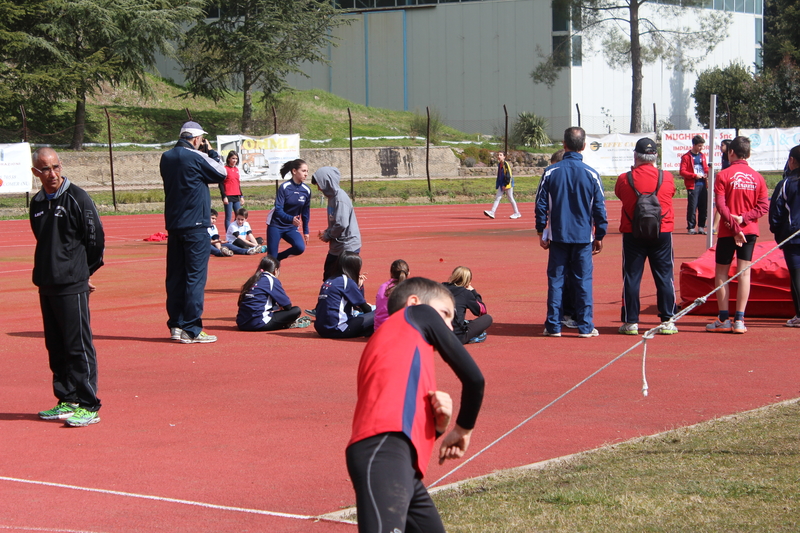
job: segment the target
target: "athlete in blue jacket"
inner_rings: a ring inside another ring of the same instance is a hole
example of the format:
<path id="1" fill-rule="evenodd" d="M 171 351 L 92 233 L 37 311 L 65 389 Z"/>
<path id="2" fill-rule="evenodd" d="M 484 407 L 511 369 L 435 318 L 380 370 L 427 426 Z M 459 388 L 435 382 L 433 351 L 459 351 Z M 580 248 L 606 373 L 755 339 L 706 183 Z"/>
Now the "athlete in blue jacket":
<path id="1" fill-rule="evenodd" d="M 302 320 L 297 320 L 301 313 L 300 308 L 292 305 L 279 280 L 280 262 L 268 255 L 262 258 L 256 271 L 243 285 L 238 302 L 239 309 L 236 318 L 236 322 L 239 329 L 245 331 L 270 331 L 294 327 L 307 327 L 310 323 L 310 319 Z"/>
<path id="2" fill-rule="evenodd" d="M 607 221 L 602 183 L 598 173 L 583 162 L 581 153 L 585 147 L 585 131 L 577 126 L 565 130 L 563 145 L 565 150 L 563 160 L 546 168 L 536 195 L 536 228 L 542 248 L 549 249 L 548 274 L 548 308 L 544 336 L 561 336 L 563 308 L 562 295 L 566 271 L 574 282 L 575 294 L 576 319 L 580 338 L 593 337 L 599 334 L 593 325 L 592 275 L 593 271 L 592 256 L 602 250 L 602 242 L 607 230 Z M 548 235 L 543 235 L 549 221 Z"/>
<path id="3" fill-rule="evenodd" d="M 780 243 L 800 229 L 800 144 L 791 149 L 784 179 L 775 187 L 769 210 L 769 220 L 770 230 L 775 236 L 776 242 Z M 781 247 L 790 275 L 790 284 L 792 297 L 795 309 L 795 316 L 784 324 L 788 327 L 800 327 L 800 236 L 796 236 Z"/>
<path id="4" fill-rule="evenodd" d="M 281 177 L 291 172 L 291 178 L 280 185 L 276 195 L 275 206 L 267 218 L 267 244 L 268 254 L 281 260 L 304 253 L 309 237 L 309 226 L 311 189 L 304 183 L 308 176 L 308 166 L 301 158 L 284 163 L 280 171 Z M 286 240 L 291 246 L 278 254 L 279 243 L 281 239 Z"/>
<path id="5" fill-rule="evenodd" d="M 337 263 L 337 274 L 323 282 L 320 291 L 316 308 L 316 319 L 314 323 L 315 330 L 324 338 L 349 338 L 372 335 L 374 327 L 374 312 L 371 306 L 365 302 L 363 283 L 366 278 L 361 275 L 361 259 L 359 255 L 353 252 L 343 252 L 339 257 Z M 354 314 L 356 310 L 360 311 L 364 314 Z"/>

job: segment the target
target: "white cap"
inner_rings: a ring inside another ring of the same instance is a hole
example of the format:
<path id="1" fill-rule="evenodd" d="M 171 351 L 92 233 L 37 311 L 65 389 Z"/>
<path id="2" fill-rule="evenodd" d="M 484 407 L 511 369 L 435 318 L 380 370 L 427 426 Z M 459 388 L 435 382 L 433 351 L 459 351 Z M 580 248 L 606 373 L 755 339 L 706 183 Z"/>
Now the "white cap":
<path id="1" fill-rule="evenodd" d="M 208 133 L 202 129 L 199 123 L 191 121 L 183 124 L 181 129 L 180 134 L 186 133 L 190 133 L 194 137 L 198 137 L 204 135 L 208 135 Z"/>

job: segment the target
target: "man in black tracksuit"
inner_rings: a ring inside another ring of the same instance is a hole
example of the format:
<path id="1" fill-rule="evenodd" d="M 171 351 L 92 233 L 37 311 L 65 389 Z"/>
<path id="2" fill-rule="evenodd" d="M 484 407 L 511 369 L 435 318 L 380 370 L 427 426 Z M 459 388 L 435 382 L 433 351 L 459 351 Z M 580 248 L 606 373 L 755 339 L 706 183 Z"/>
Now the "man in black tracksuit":
<path id="1" fill-rule="evenodd" d="M 104 231 L 95 206 L 88 194 L 61 175 L 62 167 L 57 153 L 49 148 L 41 148 L 32 154 L 33 174 L 41 180 L 42 188 L 34 197 L 30 206 L 30 223 L 37 242 L 34 256 L 33 283 L 38 287 L 43 320 L 46 347 L 53 376 L 53 391 L 59 402 L 54 408 L 39 413 L 40 418 L 48 420 L 66 420 L 66 425 L 80 427 L 99 422 L 100 401 L 97 397 L 97 363 L 91 328 L 88 303 L 89 293 L 95 289 L 89 278 L 103 263 Z"/>
<path id="2" fill-rule="evenodd" d="M 219 155 L 209 148 L 205 137 L 206 133 L 197 122 L 186 122 L 180 131 L 180 139 L 172 149 L 162 154 L 160 168 L 165 194 L 165 225 L 168 232 L 166 286 L 167 297 L 166 304 L 171 340 L 183 343 L 208 343 L 217 341 L 215 336 L 206 334 L 202 329 L 202 316 L 209 255 L 208 250 L 208 228 L 211 224 L 210 219 L 211 199 L 208 184 L 222 182 L 228 176 L 225 167 L 219 161 Z"/>

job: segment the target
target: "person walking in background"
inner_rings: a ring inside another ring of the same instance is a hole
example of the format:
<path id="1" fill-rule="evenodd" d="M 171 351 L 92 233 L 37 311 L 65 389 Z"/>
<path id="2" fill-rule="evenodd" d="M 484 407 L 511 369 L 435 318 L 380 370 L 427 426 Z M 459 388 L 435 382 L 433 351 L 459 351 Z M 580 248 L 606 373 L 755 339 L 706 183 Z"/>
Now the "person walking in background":
<path id="1" fill-rule="evenodd" d="M 502 150 L 497 153 L 498 165 L 496 183 L 496 195 L 494 203 L 491 209 L 484 211 L 484 214 L 491 219 L 495 219 L 495 213 L 505 192 L 512 206 L 514 213 L 508 218 L 516 219 L 522 216 L 518 209 L 517 205 L 513 196 L 514 181 L 510 165 L 506 160 L 505 154 Z"/>
<path id="2" fill-rule="evenodd" d="M 211 199 L 208 185 L 221 183 L 227 176 L 225 166 L 220 163 L 218 153 L 208 148 L 208 143 L 203 136 L 208 135 L 197 122 L 190 121 L 183 124 L 178 142 L 171 150 L 163 153 L 160 162 L 160 169 L 165 195 L 164 218 L 169 237 L 167 244 L 166 291 L 167 324 L 172 340 L 186 344 L 215 342 L 217 338 L 204 332 L 202 328 L 202 317 L 209 256 L 209 236 Z M 201 145 L 208 149 L 208 154 L 200 150 Z"/>
<path id="3" fill-rule="evenodd" d="M 351 252 L 359 254 L 361 250 L 361 235 L 352 202 L 347 193 L 340 188 L 340 171 L 334 167 L 322 167 L 316 171 L 312 177 L 312 182 L 328 200 L 327 208 L 328 224 L 325 230 L 319 232 L 318 237 L 322 242 L 328 243 L 329 247 L 323 270 L 323 281 L 331 278 L 338 269 L 337 262 L 340 255 L 344 252 Z"/>
<path id="4" fill-rule="evenodd" d="M 731 332 L 743 335 L 747 330 L 744 323 L 744 315 L 750 291 L 750 266 L 755 245 L 759 234 L 758 219 L 768 212 L 769 202 L 768 191 L 764 178 L 747 164 L 750 153 L 750 141 L 747 137 L 737 136 L 731 143 L 728 154 L 731 164 L 729 168 L 720 172 L 715 181 L 714 191 L 716 207 L 720 214 L 721 220 L 716 249 L 715 283 L 719 289 L 717 293 L 719 316 L 715 322 L 706 326 L 708 332 Z M 735 313 L 733 323 L 729 319 L 729 285 L 724 285 L 735 253 L 737 257 L 737 272 L 741 272 L 738 282 Z"/>
<path id="5" fill-rule="evenodd" d="M 227 175 L 224 181 L 220 184 L 220 188 L 224 209 L 224 230 L 227 231 L 228 225 L 232 223 L 235 218 L 235 215 L 242 206 L 242 200 L 243 196 L 240 183 L 240 175 L 238 167 L 239 157 L 235 151 L 230 151 L 226 159 L 225 169 Z"/>
<path id="6" fill-rule="evenodd" d="M 672 234 L 674 227 L 673 199 L 675 188 L 673 175 L 656 168 L 657 148 L 653 140 L 647 137 L 638 140 L 634 152 L 634 166 L 632 170 L 619 176 L 615 188 L 616 196 L 623 202 L 619 230 L 623 237 L 623 291 L 621 319 L 624 324 L 618 329 L 620 334 L 637 335 L 640 309 L 640 288 L 645 261 L 649 261 L 651 271 L 656 287 L 657 307 L 662 326 L 658 334 L 673 334 L 678 332 L 676 325 L 669 321 L 677 311 L 673 273 L 674 265 Z M 647 223 L 635 219 L 639 197 L 655 194 L 660 210 L 660 221 L 652 218 L 650 222 L 657 231 L 649 236 L 639 234 L 643 226 L 647 229 Z M 637 232 L 634 223 L 639 223 Z"/>
<path id="7" fill-rule="evenodd" d="M 563 294 L 564 280 L 567 275 L 572 278 L 575 295 L 576 321 L 581 339 L 600 335 L 593 325 L 592 256 L 601 252 L 607 228 L 607 222 L 602 182 L 598 173 L 583 162 L 582 152 L 585 148 L 585 131 L 578 126 L 565 129 L 563 145 L 565 152 L 562 161 L 546 168 L 536 194 L 536 229 L 540 239 L 540 246 L 549 252 L 547 272 L 548 280 L 547 318 L 543 335 L 547 336 L 560 337 L 563 317 Z M 549 225 L 549 235 L 545 237 L 544 232 Z"/>
<path id="8" fill-rule="evenodd" d="M 39 417 L 45 420 L 64 420 L 67 426 L 82 427 L 100 422 L 99 411 L 101 403 L 97 395 L 97 360 L 90 321 L 89 294 L 96 289 L 89 277 L 103 265 L 104 243 L 104 230 L 94 203 L 87 193 L 63 176 L 60 158 L 52 148 L 40 148 L 32 154 L 33 174 L 41 180 L 42 188 L 33 198 L 30 205 L 30 223 L 36 242 L 32 280 L 39 289 L 39 298 L 50 368 L 53 374 L 52 387 L 58 402 L 52 409 L 39 412 Z"/>
<path id="9" fill-rule="evenodd" d="M 301 255 L 305 250 L 309 240 L 309 229 L 311 190 L 305 183 L 308 176 L 308 165 L 301 159 L 295 159 L 284 164 L 280 170 L 281 177 L 291 174 L 289 179 L 280 185 L 276 196 L 274 209 L 267 215 L 267 244 L 268 254 L 281 261 L 289 257 Z M 278 253 L 279 244 L 281 239 L 287 241 L 291 246 L 282 252 Z"/>
<path id="10" fill-rule="evenodd" d="M 775 187 L 769 209 L 769 219 L 770 231 L 774 234 L 776 242 L 782 242 L 800 229 L 800 144 L 791 149 L 786 167 L 787 170 L 782 181 Z M 781 247 L 789 273 L 791 293 L 795 311 L 795 316 L 789 319 L 784 325 L 788 327 L 800 327 L 800 236 L 795 236 Z"/>
<path id="11" fill-rule="evenodd" d="M 684 181 L 687 192 L 687 224 L 688 234 L 707 234 L 706 227 L 708 194 L 706 177 L 709 171 L 705 154 L 702 151 L 706 143 L 702 136 L 697 135 L 692 138 L 692 148 L 681 157 L 679 172 Z"/>

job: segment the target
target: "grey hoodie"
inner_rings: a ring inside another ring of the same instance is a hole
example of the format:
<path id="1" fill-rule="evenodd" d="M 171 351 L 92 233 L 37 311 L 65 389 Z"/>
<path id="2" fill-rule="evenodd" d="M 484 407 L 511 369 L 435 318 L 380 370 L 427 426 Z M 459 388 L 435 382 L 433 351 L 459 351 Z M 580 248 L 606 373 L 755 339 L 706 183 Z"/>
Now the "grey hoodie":
<path id="1" fill-rule="evenodd" d="M 328 227 L 323 233 L 323 240 L 329 243 L 329 254 L 338 255 L 345 251 L 355 252 L 361 249 L 361 237 L 360 232 L 352 203 L 347 193 L 339 187 L 340 173 L 336 167 L 321 167 L 314 173 L 313 177 L 321 192 L 327 199 Z"/>

